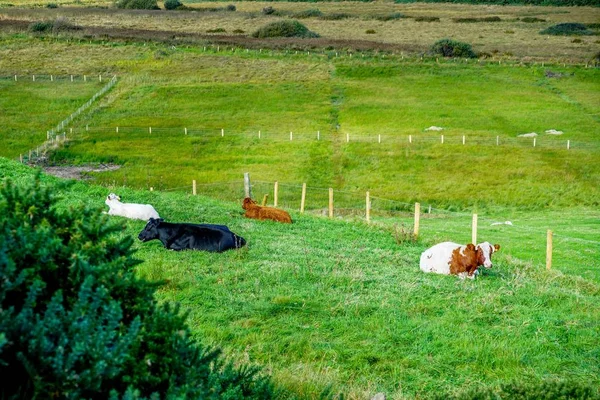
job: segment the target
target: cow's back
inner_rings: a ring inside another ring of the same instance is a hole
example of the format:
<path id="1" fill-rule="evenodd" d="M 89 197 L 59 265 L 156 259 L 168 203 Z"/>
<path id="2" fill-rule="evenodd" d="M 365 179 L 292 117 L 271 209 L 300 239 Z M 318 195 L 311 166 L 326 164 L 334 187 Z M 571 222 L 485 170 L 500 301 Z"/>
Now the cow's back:
<path id="1" fill-rule="evenodd" d="M 452 242 L 444 242 L 435 245 L 426 250 L 421 254 L 420 263 L 420 269 L 424 272 L 431 272 L 441 274 L 450 274 L 450 261 L 452 257 L 452 252 L 457 248 L 463 247 L 462 245 Z"/>
<path id="2" fill-rule="evenodd" d="M 202 250 L 212 252 L 220 252 L 243 246 L 245 240 L 231 232 L 228 227 L 223 225 L 195 224 L 179 224 L 177 234 L 170 243 L 168 247 L 173 250 L 184 250 L 189 249 Z"/>

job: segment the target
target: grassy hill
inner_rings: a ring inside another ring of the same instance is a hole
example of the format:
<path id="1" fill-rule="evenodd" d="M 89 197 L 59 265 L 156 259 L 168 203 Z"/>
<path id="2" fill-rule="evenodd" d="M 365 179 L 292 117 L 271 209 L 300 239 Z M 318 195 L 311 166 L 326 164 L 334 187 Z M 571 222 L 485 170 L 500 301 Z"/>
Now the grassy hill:
<path id="1" fill-rule="evenodd" d="M 461 281 L 453 277 L 425 275 L 418 270 L 418 256 L 432 242 L 428 236 L 417 242 L 399 241 L 389 228 L 291 213 L 295 222 L 292 226 L 244 219 L 239 204 L 182 194 L 141 191 L 117 188 L 124 201 L 152 203 L 163 217 L 170 221 L 204 222 L 225 224 L 248 240 L 247 248 L 222 254 L 166 251 L 158 242 L 136 243 L 137 257 L 145 261 L 139 267 L 139 275 L 164 282 L 158 294 L 161 299 L 179 301 L 190 313 L 190 324 L 197 337 L 206 343 L 221 344 L 232 358 L 261 364 L 289 394 L 285 397 L 314 398 L 331 385 L 332 393 L 345 393 L 348 398 L 362 399 L 384 390 L 390 398 L 415 398 L 443 392 L 455 393 L 470 387 L 495 387 L 503 382 L 526 379 L 533 381 L 569 378 L 599 387 L 598 350 L 599 282 L 544 269 L 541 264 L 523 263 L 501 250 L 495 257 L 494 268 L 483 273 L 476 281 Z M 110 189 L 75 181 L 61 193 L 63 207 L 76 207 L 84 203 L 103 209 L 103 200 Z M 30 180 L 33 170 L 0 158 L 0 177 L 21 181 Z M 123 235 L 137 235 L 145 223 L 113 218 L 124 225 Z M 45 177 L 47 184 L 54 184 L 58 178 Z"/>

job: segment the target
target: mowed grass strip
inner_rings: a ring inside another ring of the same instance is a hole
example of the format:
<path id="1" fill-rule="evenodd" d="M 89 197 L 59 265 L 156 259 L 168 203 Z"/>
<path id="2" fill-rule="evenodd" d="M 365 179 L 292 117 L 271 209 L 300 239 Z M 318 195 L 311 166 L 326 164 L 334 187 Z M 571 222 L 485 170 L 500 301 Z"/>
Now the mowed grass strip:
<path id="1" fill-rule="evenodd" d="M 162 300 L 177 300 L 189 310 L 192 329 L 203 342 L 223 345 L 228 356 L 264 365 L 281 387 L 291 391 L 288 398 L 315 398 L 331 384 L 334 393 L 344 392 L 348 398 L 367 398 L 380 390 L 392 398 L 419 398 L 442 392 L 455 392 L 474 385 L 488 387 L 526 376 L 533 380 L 565 377 L 599 386 L 597 338 L 600 330 L 597 320 L 600 291 L 598 283 L 544 269 L 542 265 L 521 263 L 500 252 L 494 256 L 495 265 L 474 281 L 421 273 L 418 268 L 418 256 L 430 243 L 427 237 L 416 243 L 398 243 L 390 230 L 292 213 L 294 225 L 243 219 L 240 205 L 187 195 L 121 189 L 120 193 L 126 201 L 152 203 L 166 220 L 225 224 L 248 241 L 247 248 L 222 254 L 166 251 L 158 242 L 136 243 L 137 256 L 145 262 L 138 267 L 141 276 L 165 282 L 158 294 Z M 64 207 L 86 204 L 102 208 L 107 189 L 78 182 L 61 192 Z M 31 171 L 13 162 L 1 161 L 0 174 L 22 180 L 31 179 Z M 138 235 L 145 222 L 113 218 L 124 225 L 123 235 Z"/>

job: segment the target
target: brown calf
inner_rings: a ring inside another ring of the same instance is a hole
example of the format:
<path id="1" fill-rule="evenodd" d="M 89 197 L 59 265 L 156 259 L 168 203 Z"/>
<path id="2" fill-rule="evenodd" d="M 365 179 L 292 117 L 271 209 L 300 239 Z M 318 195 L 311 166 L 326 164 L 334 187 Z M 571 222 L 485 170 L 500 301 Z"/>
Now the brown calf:
<path id="1" fill-rule="evenodd" d="M 279 222 L 286 223 L 292 223 L 292 220 L 289 214 L 285 211 L 277 208 L 260 206 L 253 200 L 250 198 L 244 198 L 242 208 L 246 210 L 245 217 L 254 219 L 263 220 L 267 219 Z"/>

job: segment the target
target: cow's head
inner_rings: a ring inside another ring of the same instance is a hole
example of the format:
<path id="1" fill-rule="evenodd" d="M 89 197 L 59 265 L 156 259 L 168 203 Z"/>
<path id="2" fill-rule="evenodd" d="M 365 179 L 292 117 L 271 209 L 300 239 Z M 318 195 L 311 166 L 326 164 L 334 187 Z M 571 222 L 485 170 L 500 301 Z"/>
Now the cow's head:
<path id="1" fill-rule="evenodd" d="M 138 236 L 138 239 L 144 242 L 155 239 L 159 238 L 158 227 L 163 221 L 163 219 L 150 218 L 147 223 L 145 227 Z"/>
<path id="2" fill-rule="evenodd" d="M 492 268 L 492 263 L 491 258 L 492 254 L 500 249 L 500 245 L 496 244 L 493 245 L 488 242 L 484 242 L 476 245 L 477 255 L 477 260 L 478 266 L 483 266 L 486 268 Z"/>
<path id="3" fill-rule="evenodd" d="M 256 201 L 255 201 L 248 197 L 246 197 L 243 201 L 242 208 L 246 210 L 252 206 L 257 204 Z"/>
<path id="4" fill-rule="evenodd" d="M 121 198 L 117 195 L 113 193 L 111 193 L 107 196 L 106 201 L 107 203 L 112 201 L 116 200 L 120 201 Z"/>

